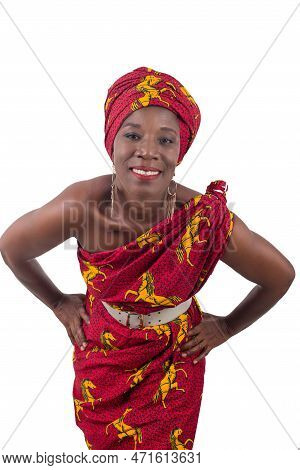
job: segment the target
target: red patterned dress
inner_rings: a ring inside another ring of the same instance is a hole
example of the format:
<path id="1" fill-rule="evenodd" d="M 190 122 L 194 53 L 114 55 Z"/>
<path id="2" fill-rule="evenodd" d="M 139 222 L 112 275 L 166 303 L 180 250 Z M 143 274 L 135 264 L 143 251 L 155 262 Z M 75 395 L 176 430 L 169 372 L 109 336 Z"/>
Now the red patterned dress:
<path id="1" fill-rule="evenodd" d="M 185 358 L 176 350 L 186 339 L 187 331 L 202 320 L 201 307 L 195 295 L 206 282 L 223 253 L 233 229 L 233 213 L 227 208 L 225 182 L 218 180 L 210 183 L 205 194 L 198 194 L 175 212 L 171 220 L 164 219 L 130 243 L 111 250 L 92 253 L 82 248 L 79 242 L 77 254 L 82 275 L 87 286 L 86 297 L 86 309 L 90 317 L 90 324 L 81 323 L 89 345 L 83 351 L 75 344 L 73 354 L 73 363 L 75 374 L 73 394 L 76 425 L 83 431 L 88 448 L 94 450 L 108 449 L 149 450 L 193 449 L 203 391 L 206 358 L 193 365 L 194 354 Z M 182 303 L 193 296 L 191 306 L 174 320 L 164 324 L 135 329 L 124 326 L 109 314 L 101 301 L 107 302 L 116 309 L 146 314 Z"/>

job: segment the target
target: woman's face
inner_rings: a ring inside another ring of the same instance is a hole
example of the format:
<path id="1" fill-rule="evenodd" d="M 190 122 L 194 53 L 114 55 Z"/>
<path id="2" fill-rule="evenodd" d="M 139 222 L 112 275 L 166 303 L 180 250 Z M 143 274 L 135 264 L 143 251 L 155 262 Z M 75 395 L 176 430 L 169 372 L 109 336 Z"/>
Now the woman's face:
<path id="1" fill-rule="evenodd" d="M 180 151 L 180 135 L 179 122 L 177 116 L 171 111 L 165 108 L 157 106 L 150 106 L 135 111 L 128 116 L 124 121 L 115 137 L 113 149 L 113 161 L 115 165 L 117 182 L 118 188 L 124 191 L 126 195 L 146 197 L 154 195 L 160 197 L 164 194 L 174 174 Z M 142 167 L 149 169 L 158 170 L 159 174 L 151 179 L 141 178 L 132 171 L 133 167 L 138 169 Z M 162 129 L 165 127 L 169 129 Z"/>

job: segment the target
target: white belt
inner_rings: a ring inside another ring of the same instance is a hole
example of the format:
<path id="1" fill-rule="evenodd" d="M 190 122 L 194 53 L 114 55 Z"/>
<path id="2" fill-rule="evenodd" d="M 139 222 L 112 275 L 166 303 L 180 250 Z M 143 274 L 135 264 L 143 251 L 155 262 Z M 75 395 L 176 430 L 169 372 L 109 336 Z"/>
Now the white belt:
<path id="1" fill-rule="evenodd" d="M 192 297 L 174 307 L 168 308 L 158 311 L 151 312 L 150 314 L 141 314 L 119 310 L 112 307 L 106 302 L 102 301 L 103 304 L 111 315 L 113 317 L 122 324 L 130 328 L 134 328 L 141 329 L 147 326 L 150 326 L 168 323 L 178 317 L 180 314 L 185 313 L 190 306 L 192 302 Z"/>

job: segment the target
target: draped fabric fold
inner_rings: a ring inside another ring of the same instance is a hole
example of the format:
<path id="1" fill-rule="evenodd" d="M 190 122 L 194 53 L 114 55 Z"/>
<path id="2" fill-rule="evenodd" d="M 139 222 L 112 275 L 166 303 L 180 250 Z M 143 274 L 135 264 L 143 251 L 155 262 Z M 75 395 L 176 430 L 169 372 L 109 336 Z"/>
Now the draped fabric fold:
<path id="1" fill-rule="evenodd" d="M 227 186 L 224 180 L 216 180 L 208 185 L 205 194 L 199 194 L 191 199 L 181 208 L 175 211 L 170 221 L 164 219 L 132 241 L 115 249 L 91 253 L 78 244 L 78 258 L 82 275 L 86 285 L 86 310 L 90 317 L 90 324 L 82 324 L 89 345 L 83 352 L 75 344 L 73 355 L 75 378 L 73 390 L 76 423 L 83 432 L 89 449 L 192 449 L 198 421 L 204 383 L 205 357 L 196 364 L 192 362 L 196 354 L 183 358 L 176 349 L 187 337 L 187 331 L 202 321 L 202 310 L 195 295 L 205 284 L 222 256 L 233 229 L 233 213 L 228 209 L 226 199 Z M 108 313 L 101 301 L 107 302 L 116 309 L 145 314 L 164 309 L 181 303 L 193 296 L 192 304 L 186 312 L 182 312 L 174 321 L 141 329 L 131 329 L 121 324 Z"/>

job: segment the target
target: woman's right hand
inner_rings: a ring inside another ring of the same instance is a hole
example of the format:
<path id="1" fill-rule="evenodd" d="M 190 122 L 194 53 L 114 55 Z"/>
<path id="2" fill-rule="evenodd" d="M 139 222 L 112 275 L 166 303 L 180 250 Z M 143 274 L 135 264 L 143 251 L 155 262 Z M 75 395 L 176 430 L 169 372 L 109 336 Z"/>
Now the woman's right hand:
<path id="1" fill-rule="evenodd" d="M 59 302 L 53 310 L 53 311 L 56 316 L 66 328 L 69 338 L 74 346 L 76 342 L 83 351 L 87 345 L 87 341 L 82 327 L 82 318 L 89 325 L 89 316 L 86 311 L 85 306 L 85 294 L 63 294 Z"/>

